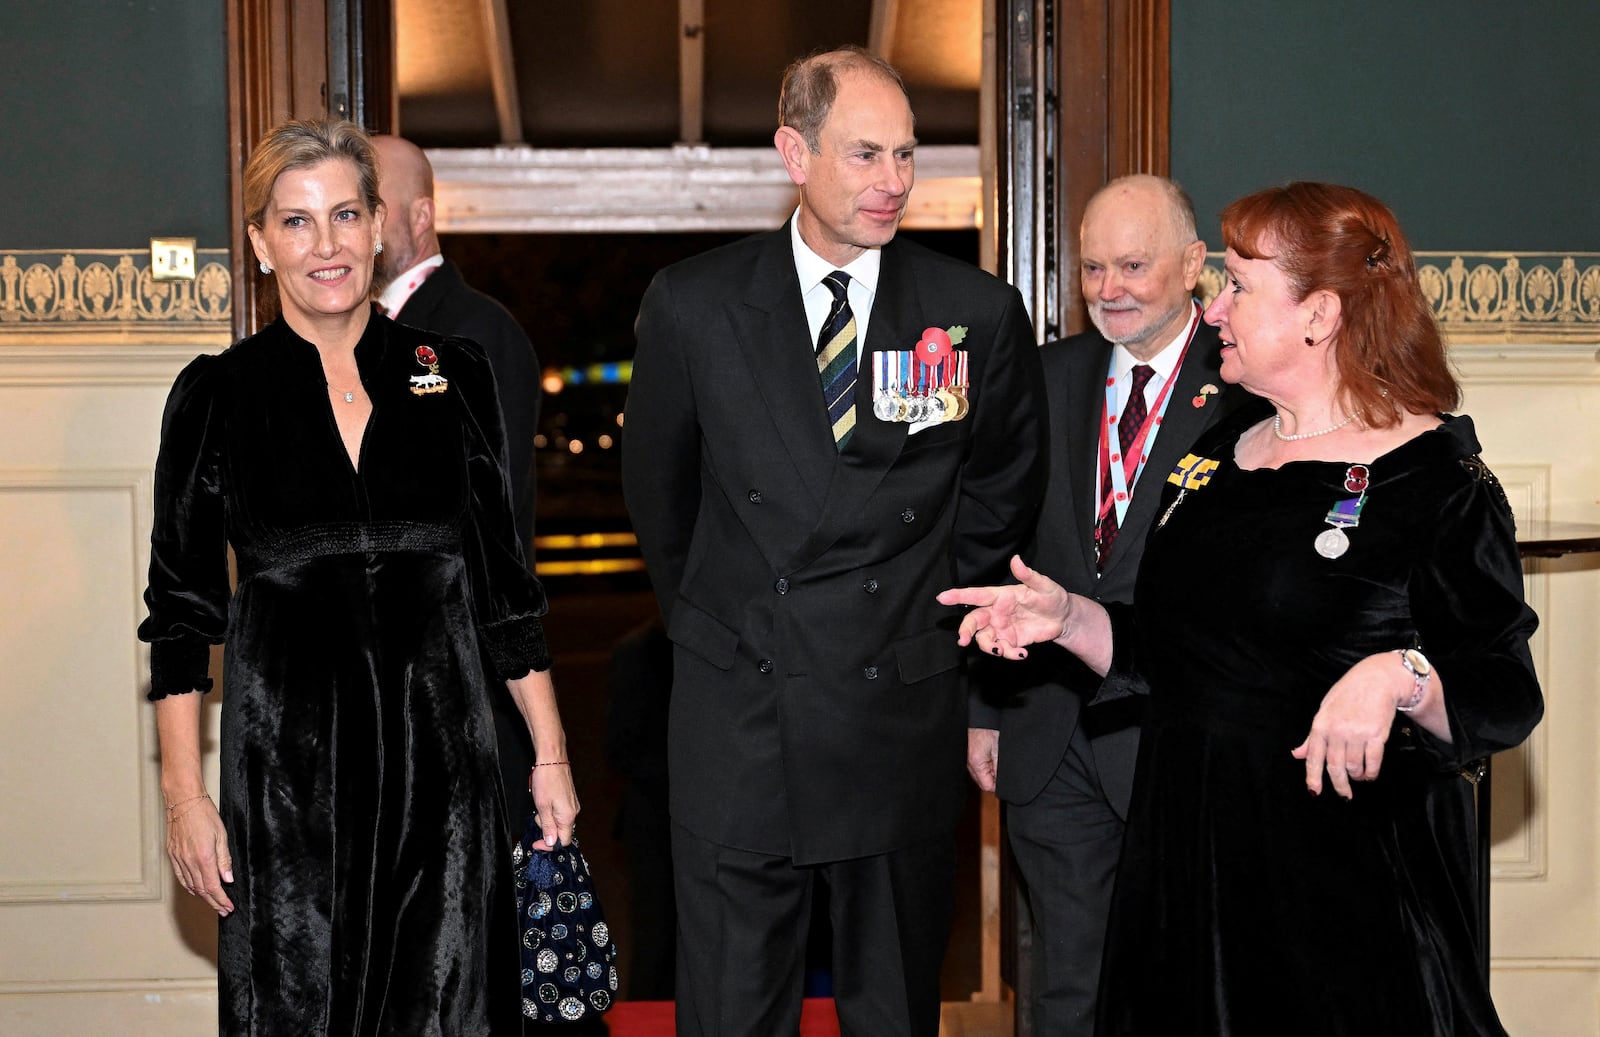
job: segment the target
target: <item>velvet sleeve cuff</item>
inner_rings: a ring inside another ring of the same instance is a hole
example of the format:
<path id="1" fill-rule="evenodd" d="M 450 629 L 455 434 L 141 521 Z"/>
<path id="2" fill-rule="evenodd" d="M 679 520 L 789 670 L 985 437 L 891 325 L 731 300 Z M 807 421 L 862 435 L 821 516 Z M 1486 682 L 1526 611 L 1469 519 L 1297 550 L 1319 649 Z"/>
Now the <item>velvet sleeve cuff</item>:
<path id="1" fill-rule="evenodd" d="M 532 615 L 515 617 L 480 627 L 480 634 L 498 679 L 513 680 L 524 676 L 531 671 L 546 671 L 551 667 L 551 662 L 541 620 Z"/>
<path id="2" fill-rule="evenodd" d="M 210 642 L 198 637 L 179 637 L 151 642 L 151 687 L 147 697 L 152 702 L 171 695 L 197 692 L 203 694 L 212 690 L 213 682 L 209 675 L 210 659 Z"/>
<path id="3" fill-rule="evenodd" d="M 1135 695 L 1149 695 L 1148 685 L 1140 669 L 1138 654 L 1138 629 L 1134 605 L 1116 602 L 1101 603 L 1109 615 L 1112 631 L 1112 657 L 1108 671 L 1087 704 L 1093 706 Z"/>

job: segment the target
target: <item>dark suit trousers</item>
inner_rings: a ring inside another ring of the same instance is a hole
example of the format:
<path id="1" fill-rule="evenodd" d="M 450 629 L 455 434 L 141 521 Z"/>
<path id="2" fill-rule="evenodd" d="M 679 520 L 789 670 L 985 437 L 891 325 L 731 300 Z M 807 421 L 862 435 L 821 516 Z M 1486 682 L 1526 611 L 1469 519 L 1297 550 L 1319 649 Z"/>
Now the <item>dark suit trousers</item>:
<path id="1" fill-rule="evenodd" d="M 1092 1037 L 1095 1019 L 1095 1001 L 1113 884 L 1125 824 L 1112 807 L 1100 782 L 1091 742 L 1080 724 L 1074 731 L 1058 769 L 1037 797 L 1023 805 L 1006 805 L 1006 830 L 1023 882 L 1033 920 L 1032 1033 L 1036 1037 Z"/>
<path id="2" fill-rule="evenodd" d="M 780 1037 L 798 1032 L 808 930 L 815 883 L 825 883 L 830 910 L 834 994 L 844 1037 L 935 1037 L 939 1028 L 939 976 L 954 910 L 956 865 L 953 839 L 947 836 L 884 854 L 797 868 L 789 858 L 743 851 L 702 840 L 674 824 L 672 845 L 679 917 L 676 1023 L 678 1037 Z"/>

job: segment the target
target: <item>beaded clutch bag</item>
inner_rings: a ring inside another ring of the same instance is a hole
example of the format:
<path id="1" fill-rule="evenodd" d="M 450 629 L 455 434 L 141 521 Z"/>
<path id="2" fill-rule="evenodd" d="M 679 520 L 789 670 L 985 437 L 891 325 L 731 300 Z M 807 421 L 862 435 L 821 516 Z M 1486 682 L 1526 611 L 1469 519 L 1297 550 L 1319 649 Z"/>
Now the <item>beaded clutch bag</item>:
<path id="1" fill-rule="evenodd" d="M 571 844 L 547 851 L 531 848 L 543 836 L 536 817 L 531 814 L 524 835 L 513 852 L 521 945 L 523 1014 L 541 1023 L 575 1022 L 609 1010 L 618 987 L 617 954 L 587 867 L 575 837 Z"/>

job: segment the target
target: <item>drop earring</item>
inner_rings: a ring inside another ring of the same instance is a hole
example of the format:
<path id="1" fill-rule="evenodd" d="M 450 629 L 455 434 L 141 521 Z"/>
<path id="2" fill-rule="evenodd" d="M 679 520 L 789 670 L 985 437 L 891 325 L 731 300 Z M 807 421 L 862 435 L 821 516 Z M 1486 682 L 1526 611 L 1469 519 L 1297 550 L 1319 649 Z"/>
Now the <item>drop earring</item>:
<path id="1" fill-rule="evenodd" d="M 375 242 L 373 251 L 374 255 L 378 255 L 382 253 L 384 248 L 382 240 Z"/>

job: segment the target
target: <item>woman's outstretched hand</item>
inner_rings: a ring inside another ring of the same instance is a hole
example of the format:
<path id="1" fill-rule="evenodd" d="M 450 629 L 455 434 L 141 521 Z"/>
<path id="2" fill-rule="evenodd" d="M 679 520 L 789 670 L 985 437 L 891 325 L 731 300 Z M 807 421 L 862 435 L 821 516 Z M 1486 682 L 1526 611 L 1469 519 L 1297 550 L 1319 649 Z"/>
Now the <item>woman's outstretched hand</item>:
<path id="1" fill-rule="evenodd" d="M 960 624 L 959 644 L 975 643 L 985 653 L 1016 660 L 1027 658 L 1027 645 L 1062 639 L 1068 632 L 1074 608 L 1074 597 L 1048 577 L 1031 569 L 1017 556 L 1013 556 L 1010 567 L 1019 584 L 1006 586 L 955 588 L 943 591 L 936 597 L 941 604 L 974 606 Z"/>

